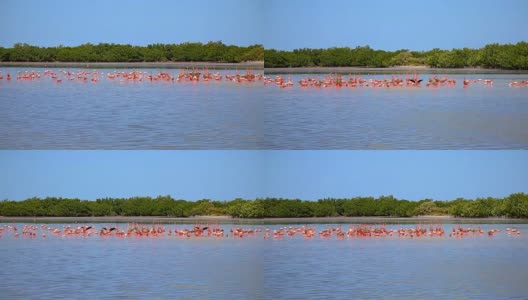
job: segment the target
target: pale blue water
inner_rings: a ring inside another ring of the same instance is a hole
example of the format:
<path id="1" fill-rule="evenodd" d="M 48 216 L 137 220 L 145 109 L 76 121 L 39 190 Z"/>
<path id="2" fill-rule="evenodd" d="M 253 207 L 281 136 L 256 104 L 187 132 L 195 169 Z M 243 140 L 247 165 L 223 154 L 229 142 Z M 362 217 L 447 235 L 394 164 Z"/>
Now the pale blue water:
<path id="1" fill-rule="evenodd" d="M 256 83 L 239 84 L 223 80 L 222 82 L 211 81 L 207 83 L 131 82 L 121 83 L 118 78 L 111 82 L 105 76 L 98 83 L 63 80 L 60 85 L 48 78 L 43 78 L 39 81 L 27 81 L 12 79 L 9 83 L 5 78 L 6 71 L 16 76 L 17 71 L 32 70 L 26 69 L 9 68 L 4 70 L 4 79 L 0 81 L 0 149 L 254 149 L 259 147 L 262 123 L 262 84 Z M 155 69 L 141 69 L 141 71 L 156 74 L 161 70 Z M 235 74 L 235 70 L 220 71 L 224 73 Z M 106 74 L 114 69 L 101 69 Z M 180 70 L 168 70 L 177 74 Z M 43 73 L 45 69 L 35 69 Z"/>
<path id="2" fill-rule="evenodd" d="M 273 85 L 266 85 L 266 102 L 264 113 L 264 138 L 263 148 L 270 149 L 460 149 L 528 149 L 528 87 L 520 88 L 509 88 L 508 83 L 512 80 L 528 79 L 527 75 L 481 74 L 475 75 L 447 75 L 458 80 L 458 86 L 451 88 L 425 88 L 424 83 L 420 89 L 406 88 L 329 88 L 325 89 L 309 88 L 301 88 L 296 84 L 300 78 L 317 77 L 322 80 L 325 75 L 301 75 L 289 76 L 297 87 L 289 89 L 281 89 Z M 494 80 L 494 87 L 489 87 L 482 84 L 474 84 L 465 90 L 462 86 L 463 78 L 474 79 L 482 78 Z M 367 76 L 363 75 L 364 79 L 383 79 L 384 75 Z M 427 80 L 431 75 L 421 73 L 420 78 Z"/>
<path id="3" fill-rule="evenodd" d="M 261 83 L 239 84 L 229 82 L 189 83 L 128 83 L 110 82 L 105 79 L 96 84 L 64 81 L 58 84 L 48 79 L 34 82 L 0 80 L 0 149 L 528 149 L 528 88 L 509 88 L 508 83 L 512 80 L 528 79 L 525 75 L 480 74 L 476 75 L 449 75 L 460 83 L 456 88 L 386 89 L 359 88 L 323 89 L 280 89 L 275 86 L 265 86 Z M 486 78 L 495 80 L 494 87 L 474 84 L 467 89 L 462 88 L 461 81 L 465 78 Z M 291 77 L 296 84 L 298 79 L 309 75 L 296 75 Z M 362 77 L 383 79 L 383 75 L 369 76 Z M 22 69 L 5 69 L 13 74 Z M 428 78 L 428 74 L 422 74 L 420 78 Z"/>
<path id="4" fill-rule="evenodd" d="M 527 299 L 528 257 L 528 224 L 470 224 L 463 227 L 480 227 L 485 230 L 496 228 L 504 231 L 490 238 L 486 235 L 460 239 L 452 238 L 368 238 L 322 239 L 318 237 L 308 240 L 300 237 L 264 240 L 262 234 L 252 238 L 236 239 L 178 238 L 165 236 L 161 238 L 141 238 L 59 237 L 16 238 L 6 231 L 0 239 L 0 299 L 38 299 L 43 298 L 66 299 L 131 299 L 139 298 L 156 299 L 439 299 Z M 524 232 L 519 236 L 506 235 L 505 227 L 515 227 Z M 265 224 L 261 225 L 244 225 L 244 227 L 276 229 L 285 225 Z M 414 224 L 388 225 L 391 229 Z M 454 225 L 445 224 L 444 228 L 447 234 Z M 318 230 L 326 228 L 328 224 L 316 224 Z M 223 224 L 226 230 L 236 225 Z M 96 224 L 97 228 L 113 224 Z M 182 224 L 165 226 L 182 228 Z M 61 228 L 64 224 L 48 224 Z M 17 224 L 20 231 L 24 224 Z"/>

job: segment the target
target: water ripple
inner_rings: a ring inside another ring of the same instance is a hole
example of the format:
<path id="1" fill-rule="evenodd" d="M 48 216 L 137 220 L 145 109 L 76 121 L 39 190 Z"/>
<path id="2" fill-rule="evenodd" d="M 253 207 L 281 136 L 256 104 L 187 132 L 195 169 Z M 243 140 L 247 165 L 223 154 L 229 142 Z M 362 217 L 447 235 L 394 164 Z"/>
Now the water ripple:
<path id="1" fill-rule="evenodd" d="M 467 89 L 461 87 L 437 89 L 309 89 L 280 89 L 274 86 L 250 85 L 236 85 L 226 82 L 215 82 L 194 84 L 130 83 L 113 83 L 103 80 L 97 84 L 65 82 L 59 85 L 50 81 L 30 82 L 13 80 L 0 82 L 0 149 L 7 149 L 528 149 L 528 104 L 527 89 L 508 87 L 506 83 L 522 75 L 479 75 L 495 80 L 495 86 L 474 85 Z M 466 75 L 452 75 L 460 82 Z M 296 82 L 301 75 L 294 75 L 292 79 Z"/>
<path id="2" fill-rule="evenodd" d="M 65 238 L 49 236 L 45 238 L 15 238 L 7 232 L 0 239 L 0 299 L 145 299 L 393 299 L 526 299 L 528 288 L 525 281 L 528 276 L 528 238 L 525 234 L 528 230 L 528 223 L 514 226 L 524 233 L 520 236 L 508 236 L 504 232 L 492 238 L 485 236 L 463 238 L 390 238 L 316 239 L 306 240 L 301 237 L 263 240 L 259 238 L 233 239 L 187 239 L 171 237 L 149 238 Z M 484 230 L 495 228 L 505 229 L 509 224 L 477 224 Z M 285 225 L 265 225 L 272 230 Z M 327 224 L 317 224 L 318 231 L 326 228 Z M 447 233 L 453 225 L 444 224 Z M 52 227 L 60 227 L 64 224 L 47 224 Z"/>
<path id="3" fill-rule="evenodd" d="M 59 85 L 43 78 L 41 82 L 30 82 L 13 80 L 8 83 L 4 81 L 0 83 L 0 148 L 5 149 L 254 149 L 258 148 L 262 134 L 261 120 L 262 84 L 237 84 L 226 82 L 214 82 L 194 84 L 184 83 L 163 84 L 159 83 L 112 83 L 104 79 L 97 84 L 65 81 Z M 10 73 L 16 73 L 17 69 L 13 69 Z"/>

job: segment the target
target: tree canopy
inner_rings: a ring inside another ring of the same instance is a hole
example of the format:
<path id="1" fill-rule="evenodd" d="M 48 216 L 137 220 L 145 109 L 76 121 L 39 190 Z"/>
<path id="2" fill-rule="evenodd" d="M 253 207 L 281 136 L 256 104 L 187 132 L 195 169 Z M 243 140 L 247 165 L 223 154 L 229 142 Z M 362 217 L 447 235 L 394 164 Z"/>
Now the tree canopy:
<path id="1" fill-rule="evenodd" d="M 465 48 L 461 49 L 443 50 L 437 48 L 427 51 L 411 51 L 407 49 L 392 51 L 374 50 L 368 46 L 351 48 L 347 47 L 337 47 L 325 49 L 296 49 L 292 51 L 281 51 L 270 49 L 264 50 L 265 60 L 265 67 L 269 68 L 280 67 L 384 67 L 408 65 L 421 65 L 436 68 L 453 68 L 476 67 L 515 70 L 528 70 L 528 43 L 523 41 L 516 44 L 490 44 L 478 49 Z"/>
<path id="2" fill-rule="evenodd" d="M 144 47 L 138 46 L 102 43 L 95 45 L 89 43 L 73 47 L 66 46 L 48 47 L 39 47 L 17 42 L 12 48 L 0 48 L 0 61 L 7 62 L 164 62 L 168 61 L 179 62 L 224 62 L 235 63 L 247 61 L 264 61 L 264 49 L 262 45 L 255 45 L 244 47 L 223 44 L 220 40 L 215 42 L 202 43 L 160 44 L 152 44 Z"/>
<path id="3" fill-rule="evenodd" d="M 43 216 L 66 217 L 97 216 L 153 216 L 186 217 L 205 215 L 227 215 L 240 218 L 309 217 L 334 217 L 343 216 L 347 217 L 370 216 L 397 217 L 409 217 L 423 215 L 449 215 L 457 217 L 495 217 L 528 218 L 528 194 L 518 193 L 504 198 L 479 198 L 474 200 L 460 199 L 449 201 L 437 201 L 429 199 L 418 201 L 399 200 L 391 196 L 343 198 L 327 198 L 314 201 L 304 201 L 297 199 L 267 198 L 261 198 L 253 200 L 237 199 L 229 201 L 215 201 L 207 199 L 196 201 L 176 200 L 170 196 L 119 198 L 104 198 L 93 201 L 67 198 L 32 198 L 21 201 L 13 201 L 5 200 L 0 202 L 0 216 Z"/>
<path id="4" fill-rule="evenodd" d="M 0 47 L 0 62 L 170 62 L 224 62 L 235 63 L 247 61 L 265 61 L 266 68 L 284 67 L 386 67 L 406 65 L 421 66 L 428 66 L 434 68 L 457 68 L 472 67 L 517 70 L 528 70 L 528 43 L 523 41 L 516 44 L 489 44 L 479 49 L 472 49 L 468 48 L 445 50 L 436 48 L 428 51 L 413 51 L 406 49 L 394 51 L 375 50 L 368 46 L 348 47 L 336 47 L 325 49 L 312 49 L 306 48 L 289 51 L 282 51 L 271 49 L 266 49 L 261 45 L 253 45 L 245 47 L 224 44 L 220 41 L 212 41 L 205 44 L 197 42 L 189 42 L 177 44 L 153 44 L 145 46 L 135 46 L 127 44 L 117 44 L 101 43 L 96 45 L 88 43 L 77 46 L 38 47 L 19 42 L 10 48 Z"/>

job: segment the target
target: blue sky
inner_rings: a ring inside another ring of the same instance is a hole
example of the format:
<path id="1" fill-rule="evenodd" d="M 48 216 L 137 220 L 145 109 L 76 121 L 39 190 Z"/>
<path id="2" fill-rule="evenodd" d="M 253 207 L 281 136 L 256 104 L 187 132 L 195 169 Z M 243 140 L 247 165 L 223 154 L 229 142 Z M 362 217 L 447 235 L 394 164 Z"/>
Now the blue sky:
<path id="1" fill-rule="evenodd" d="M 240 197 L 250 199 L 269 196 L 314 200 L 325 197 L 342 197 L 392 195 L 396 197 L 412 200 L 427 198 L 449 200 L 459 197 L 471 198 L 492 196 L 503 197 L 515 192 L 527 192 L 528 151 L 0 151 L 0 199 L 20 200 L 35 196 L 44 197 L 48 196 L 77 197 L 83 199 L 95 199 L 101 197 L 126 197 L 142 195 L 156 196 L 169 194 L 176 198 L 191 200 L 206 198 L 218 200 L 228 200 Z"/>
<path id="2" fill-rule="evenodd" d="M 190 41 L 204 42 L 221 40 L 225 43 L 243 46 L 262 43 L 262 1 L 230 0 L 173 1 L 169 0 L 96 0 L 84 1 L 62 0 L 1 0 L 0 5 L 0 46 L 10 47 L 18 41 L 40 46 L 77 45 L 89 42 L 94 43 L 104 42 L 143 45 L 154 43 L 178 43 Z"/>
<path id="3" fill-rule="evenodd" d="M 298 0 L 283 1 L 279 0 L 268 0 L 265 20 L 273 20 L 265 24 L 266 30 L 263 43 L 265 47 L 286 50 L 297 48 L 326 48 L 336 46 L 346 46 L 369 45 L 373 48 L 392 51 L 400 49 L 427 50 L 434 48 L 479 48 L 489 43 L 514 43 L 528 39 L 528 0 L 479 0 L 401 1 L 388 0 L 362 1 L 337 0 L 329 1 L 318 0 L 314 1 Z"/>
<path id="4" fill-rule="evenodd" d="M 245 46 L 253 44 L 263 44 L 268 48 L 288 50 L 296 48 L 326 48 L 336 46 L 346 46 L 369 45 L 373 48 L 387 50 L 407 49 L 416 50 L 428 50 L 434 48 L 477 48 L 489 43 L 514 43 L 528 40 L 527 24 L 528 0 L 468 0 L 416 1 L 406 2 L 390 0 L 364 1 L 334 0 L 330 2 L 321 0 L 203 0 L 199 1 L 143 0 L 99 0 L 83 1 L 61 0 L 1 0 L 0 5 L 0 46 L 9 47 L 20 41 L 40 46 L 77 45 L 88 42 L 95 43 L 103 42 L 142 45 L 153 43 L 179 43 L 189 41 L 207 42 L 221 40 L 225 43 Z"/>

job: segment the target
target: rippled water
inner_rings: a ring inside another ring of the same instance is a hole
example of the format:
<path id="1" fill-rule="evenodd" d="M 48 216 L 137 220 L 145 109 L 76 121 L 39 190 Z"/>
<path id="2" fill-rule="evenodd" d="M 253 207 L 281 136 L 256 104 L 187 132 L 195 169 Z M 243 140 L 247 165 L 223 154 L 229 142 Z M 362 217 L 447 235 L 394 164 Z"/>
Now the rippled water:
<path id="1" fill-rule="evenodd" d="M 65 238 L 48 234 L 46 238 L 39 237 L 32 239 L 18 237 L 4 233 L 4 237 L 0 238 L 0 299 L 102 299 L 106 298 L 119 299 L 263 299 L 262 240 L 230 240 L 163 238 L 123 238 L 77 237 Z M 49 224 L 61 228 L 65 224 Z M 23 224 L 17 224 L 20 231 Z"/>
<path id="2" fill-rule="evenodd" d="M 404 88 L 330 88 L 326 89 L 304 88 L 281 89 L 275 86 L 266 86 L 266 102 L 264 114 L 264 148 L 281 149 L 528 149 L 528 88 L 511 88 L 507 85 L 511 80 L 528 79 L 526 75 L 479 74 L 480 75 L 448 75 L 458 80 L 458 86 L 453 88 L 423 88 L 418 89 Z M 473 79 L 483 78 L 495 80 L 493 88 L 477 83 L 464 90 L 461 83 L 464 78 Z M 324 75 L 292 75 L 292 81 L 296 83 L 300 78 L 313 77 L 324 79 Z M 383 79 L 384 75 L 369 76 L 363 75 L 364 79 L 376 78 Z M 428 79 L 430 75 L 422 74 L 421 79 Z"/>
<path id="3" fill-rule="evenodd" d="M 0 239 L 0 298 L 63 298 L 67 299 L 120 298 L 178 299 L 430 299 L 527 299 L 528 257 L 528 224 L 474 224 L 470 227 L 480 226 L 485 230 L 495 228 L 504 230 L 490 239 L 487 235 L 463 238 L 344 238 L 324 238 L 305 239 L 299 236 L 265 240 L 262 235 L 242 239 L 228 238 L 221 239 L 165 237 L 153 238 L 120 238 L 41 236 L 31 239 L 21 237 L 15 238 L 12 232 L 5 232 Z M 520 236 L 506 235 L 505 227 L 516 227 L 523 232 Z M 263 225 L 248 225 L 243 227 L 276 229 L 284 225 L 267 224 Z M 332 224 L 316 224 L 317 229 L 321 230 Z M 388 225 L 391 229 L 415 225 Z M 444 228 L 448 233 L 454 225 L 445 224 Z M 234 225 L 223 224 L 227 231 Z M 61 228 L 64 224 L 48 224 Z"/>
<path id="4" fill-rule="evenodd" d="M 472 237 L 460 239 L 448 238 L 436 238 L 402 239 L 397 238 L 334 240 L 315 239 L 307 241 L 303 240 L 274 241 L 266 248 L 264 265 L 266 297 L 270 299 L 461 299 L 526 299 L 528 295 L 528 288 L 525 283 L 528 276 L 528 259 L 525 254 L 528 249 L 528 241 L 525 236 L 513 237 L 504 234 L 492 237 Z M 482 225 L 482 228 L 503 228 L 507 226 L 492 226 Z M 518 228 L 528 229 L 527 225 L 522 225 Z M 450 225 L 443 228 L 450 229 Z"/>
<path id="5" fill-rule="evenodd" d="M 275 86 L 263 87 L 262 83 L 248 84 L 237 84 L 229 82 L 189 83 L 127 83 L 111 82 L 105 79 L 96 84 L 64 81 L 61 85 L 47 79 L 36 82 L 0 80 L 0 148 L 5 149 L 528 149 L 528 88 L 509 88 L 508 83 L 512 80 L 526 79 L 526 75 L 480 74 L 476 75 L 448 75 L 458 80 L 459 86 L 454 88 L 388 89 L 359 88 L 323 89 L 280 89 Z M 495 86 L 474 85 L 464 90 L 460 83 L 464 77 L 494 79 Z M 362 78 L 383 78 L 383 75 L 366 76 Z M 294 75 L 293 82 L 307 75 Z M 12 74 L 25 69 L 8 69 Z M 159 70 L 144 70 L 155 74 Z"/>
<path id="6" fill-rule="evenodd" d="M 110 81 L 104 77 L 99 83 L 70 81 L 64 80 L 60 85 L 48 78 L 43 78 L 38 81 L 10 80 L 0 80 L 0 148 L 5 149 L 221 149 L 257 149 L 261 138 L 262 116 L 262 83 L 240 84 L 229 82 L 172 83 L 162 82 L 126 82 L 122 83 L 118 80 Z M 29 69 L 7 69 L 13 77 L 18 71 Z M 159 70 L 141 69 L 145 72 L 157 74 Z M 235 70 L 221 72 L 234 75 Z M 98 70 L 107 73 L 114 70 Z M 35 69 L 43 73 L 45 69 Z"/>

